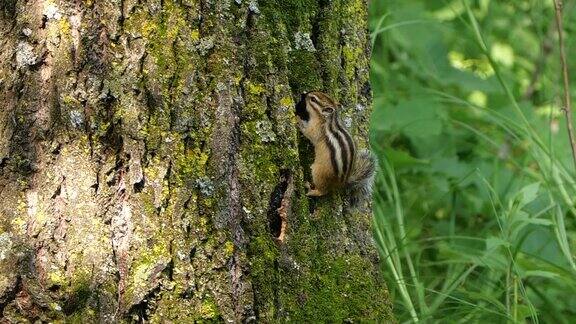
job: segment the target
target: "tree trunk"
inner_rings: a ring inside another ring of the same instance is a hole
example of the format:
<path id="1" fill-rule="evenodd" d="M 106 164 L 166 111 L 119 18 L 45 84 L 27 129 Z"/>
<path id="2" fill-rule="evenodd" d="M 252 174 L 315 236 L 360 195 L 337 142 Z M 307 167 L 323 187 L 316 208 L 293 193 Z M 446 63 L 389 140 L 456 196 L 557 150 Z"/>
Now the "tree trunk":
<path id="1" fill-rule="evenodd" d="M 319 199 L 307 199 L 304 187 L 313 153 L 309 143 L 297 132 L 293 102 L 301 91 L 323 89 L 344 104 L 344 120 L 363 147 L 366 143 L 370 101 L 367 0 L 216 0 L 1 0 L 0 9 L 0 257 L 0 322 L 68 320 L 83 322 L 154 321 L 301 322 L 392 319 L 389 297 L 379 274 L 377 254 L 372 244 L 369 205 L 354 211 L 338 193 Z"/>

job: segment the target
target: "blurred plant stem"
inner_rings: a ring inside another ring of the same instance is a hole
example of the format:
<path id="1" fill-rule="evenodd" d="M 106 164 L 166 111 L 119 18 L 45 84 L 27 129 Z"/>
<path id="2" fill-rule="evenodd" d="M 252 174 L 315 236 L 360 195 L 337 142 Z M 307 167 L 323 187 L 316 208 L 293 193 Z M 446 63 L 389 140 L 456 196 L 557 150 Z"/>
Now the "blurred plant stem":
<path id="1" fill-rule="evenodd" d="M 563 110 L 565 114 L 566 118 L 569 139 L 572 151 L 572 156 L 576 172 L 576 143 L 574 137 L 574 133 L 572 121 L 572 117 L 571 101 L 569 87 L 569 77 L 564 45 L 562 17 L 562 9 L 563 5 L 562 0 L 553 0 L 555 7 L 555 16 L 559 40 L 560 59 L 562 68 L 563 78 L 564 100 L 564 106 Z"/>
<path id="2" fill-rule="evenodd" d="M 545 36 L 542 41 L 541 48 L 541 54 L 536 64 L 536 68 L 532 74 L 530 81 L 530 84 L 527 88 L 522 97 L 523 99 L 532 101 L 535 93 L 537 85 L 541 78 L 544 72 L 547 61 L 553 49 L 552 38 L 554 30 L 553 26 L 556 24 L 552 22 Z"/>

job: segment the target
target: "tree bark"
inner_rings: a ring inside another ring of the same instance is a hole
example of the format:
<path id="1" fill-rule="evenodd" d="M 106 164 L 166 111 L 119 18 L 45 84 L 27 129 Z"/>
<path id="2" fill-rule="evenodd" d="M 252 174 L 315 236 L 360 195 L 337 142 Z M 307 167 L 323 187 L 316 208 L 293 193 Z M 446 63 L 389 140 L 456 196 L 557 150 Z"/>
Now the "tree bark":
<path id="1" fill-rule="evenodd" d="M 362 146 L 366 146 L 370 102 L 367 0 L 314 1 L 310 0 L 3 0 L 0 4 L 0 296 L 0 322 L 43 321 L 102 322 L 163 321 L 292 322 L 392 320 L 390 301 L 378 267 L 378 258 L 372 243 L 370 208 L 350 209 L 344 196 L 337 193 L 320 199 L 307 199 L 304 188 L 314 151 L 296 129 L 293 101 L 301 91 L 325 90 L 344 105 L 344 119 Z"/>

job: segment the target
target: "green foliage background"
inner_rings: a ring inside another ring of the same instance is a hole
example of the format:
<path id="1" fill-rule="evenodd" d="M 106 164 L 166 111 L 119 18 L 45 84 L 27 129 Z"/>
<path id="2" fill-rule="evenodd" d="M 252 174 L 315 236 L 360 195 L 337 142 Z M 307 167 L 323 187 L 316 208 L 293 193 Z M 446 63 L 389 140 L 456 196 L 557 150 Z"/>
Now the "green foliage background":
<path id="1" fill-rule="evenodd" d="M 576 172 L 571 158 L 562 109 L 563 92 L 553 0 L 534 1 L 454 0 L 383 0 L 371 2 L 372 80 L 375 108 L 371 123 L 372 144 L 380 159 L 381 168 L 375 191 L 375 237 L 383 257 L 383 273 L 388 278 L 399 321 L 448 322 L 517 322 L 570 323 L 576 321 L 576 267 L 575 263 L 576 229 Z M 576 9 L 574 1 L 566 1 L 564 12 L 564 30 L 571 77 L 573 99 L 576 92 Z"/>

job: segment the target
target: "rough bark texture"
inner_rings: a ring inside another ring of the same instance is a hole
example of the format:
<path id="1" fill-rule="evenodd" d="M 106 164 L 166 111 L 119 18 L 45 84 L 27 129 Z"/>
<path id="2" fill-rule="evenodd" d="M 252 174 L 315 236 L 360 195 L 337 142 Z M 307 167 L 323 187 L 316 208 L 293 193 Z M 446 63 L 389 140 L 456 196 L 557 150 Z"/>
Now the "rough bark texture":
<path id="1" fill-rule="evenodd" d="M 294 321 L 391 320 L 391 310 L 387 292 L 378 272 L 377 255 L 372 245 L 369 207 L 352 211 L 338 194 L 319 199 L 307 199 L 304 186 L 312 156 L 311 147 L 295 128 L 294 99 L 303 90 L 322 89 L 336 97 L 345 106 L 344 119 L 364 147 L 370 102 L 366 0 L 27 0 L 1 0 L 0 5 L 0 275 L 0 322 L 68 320 L 83 322 L 138 321 Z"/>

